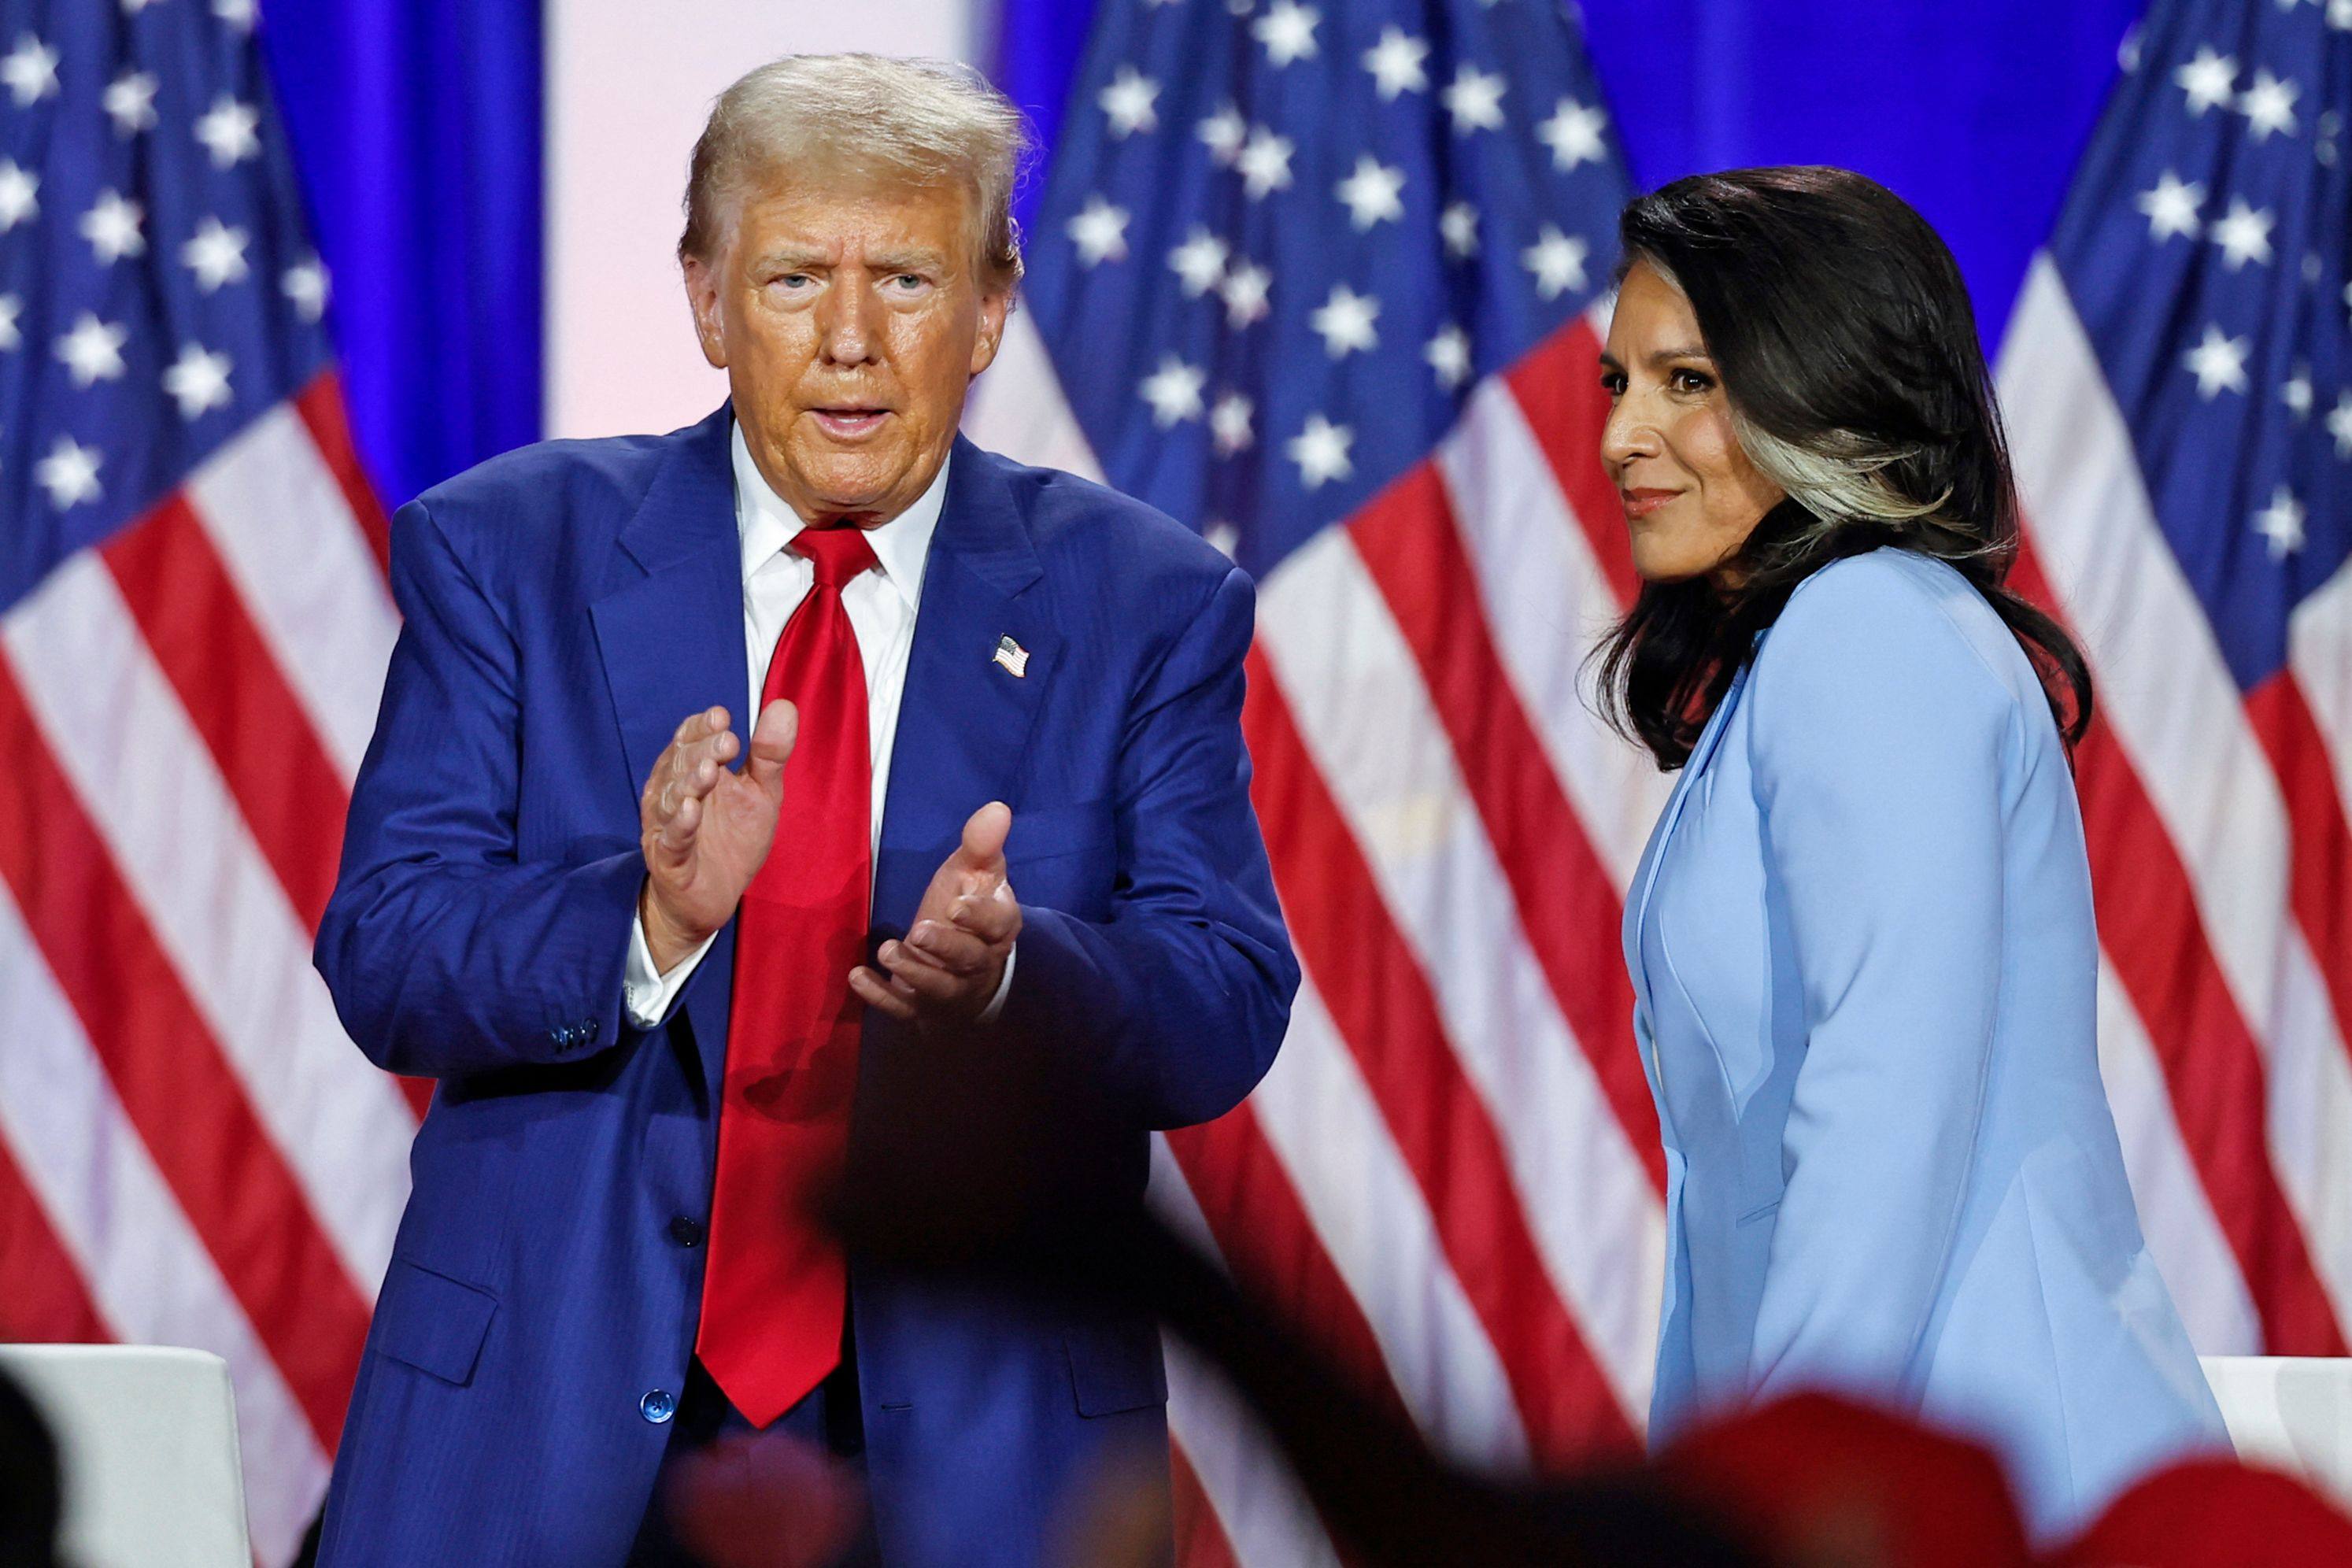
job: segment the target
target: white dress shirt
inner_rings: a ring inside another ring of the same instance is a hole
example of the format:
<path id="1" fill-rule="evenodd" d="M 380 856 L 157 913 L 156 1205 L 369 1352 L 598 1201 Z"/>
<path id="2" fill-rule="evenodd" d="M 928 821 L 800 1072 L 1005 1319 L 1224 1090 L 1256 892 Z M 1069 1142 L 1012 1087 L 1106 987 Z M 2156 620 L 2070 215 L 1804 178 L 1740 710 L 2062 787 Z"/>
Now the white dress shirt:
<path id="1" fill-rule="evenodd" d="M 857 643 L 867 689 L 871 773 L 870 850 L 878 853 L 888 775 L 929 549 L 942 510 L 950 463 L 944 462 L 931 484 L 905 513 L 866 532 L 880 568 L 860 574 L 842 587 L 843 605 Z M 743 584 L 744 629 L 750 679 L 747 705 L 736 718 L 735 731 L 747 746 L 772 657 L 787 622 L 814 584 L 814 563 L 786 547 L 805 525 L 794 510 L 777 496 L 755 465 L 739 424 L 730 443 Z M 640 920 L 634 923 L 625 980 L 626 1009 L 638 1028 L 657 1026 L 716 938 L 714 934 L 667 973 L 656 973 Z M 991 1022 L 1003 1006 L 1012 978 L 1013 958 L 1008 954 L 1004 975 L 982 1019 Z"/>

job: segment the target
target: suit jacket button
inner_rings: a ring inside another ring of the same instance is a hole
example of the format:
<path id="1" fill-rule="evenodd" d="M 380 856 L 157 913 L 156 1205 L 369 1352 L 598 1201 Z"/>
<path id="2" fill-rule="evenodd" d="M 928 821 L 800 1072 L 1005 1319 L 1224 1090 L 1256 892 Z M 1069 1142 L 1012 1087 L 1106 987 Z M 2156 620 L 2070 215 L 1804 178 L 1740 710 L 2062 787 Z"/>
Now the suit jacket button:
<path id="1" fill-rule="evenodd" d="M 651 1424 L 659 1425 L 668 1423 L 675 1415 L 677 1406 L 675 1396 L 667 1390 L 656 1389 L 646 1393 L 641 1399 L 639 1408 L 644 1419 Z"/>
<path id="2" fill-rule="evenodd" d="M 572 1044 L 572 1031 L 567 1026 L 557 1026 L 550 1030 L 550 1040 L 560 1048 L 567 1047 Z"/>
<path id="3" fill-rule="evenodd" d="M 705 1226 L 693 1218 L 682 1215 L 673 1217 L 668 1226 L 668 1234 L 672 1240 L 682 1247 L 692 1248 L 700 1246 L 706 1237 L 707 1232 Z"/>

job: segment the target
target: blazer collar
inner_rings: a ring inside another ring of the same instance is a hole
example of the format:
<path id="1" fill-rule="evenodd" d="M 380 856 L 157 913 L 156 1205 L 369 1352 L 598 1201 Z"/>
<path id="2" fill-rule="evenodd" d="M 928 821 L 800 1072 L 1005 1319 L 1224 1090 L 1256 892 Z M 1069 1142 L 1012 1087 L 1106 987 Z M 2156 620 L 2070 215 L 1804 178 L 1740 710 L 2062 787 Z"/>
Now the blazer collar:
<path id="1" fill-rule="evenodd" d="M 729 455 L 730 411 L 723 407 L 701 423 L 662 439 L 667 449 L 635 513 L 618 531 L 617 553 L 604 591 L 588 608 L 628 769 L 615 808 L 634 822 L 635 796 L 682 719 L 711 706 L 722 706 L 740 722 L 750 679 L 742 629 L 742 584 Z M 722 1069 L 734 929 L 730 921 L 688 985 L 685 1004 L 695 1009 L 694 1030 L 708 1088 L 715 1092 Z"/>
<path id="2" fill-rule="evenodd" d="M 1059 674 L 1063 642 L 1044 585 L 1042 563 L 1005 462 L 960 437 L 951 459 L 947 498 L 931 547 L 907 673 L 883 819 L 882 848 L 908 850 L 927 879 L 971 812 L 992 799 L 1007 801 L 1018 812 L 1031 728 L 1045 694 Z M 885 864 L 876 891 L 877 923 L 887 930 L 908 912 L 920 886 L 899 886 L 895 867 Z"/>
<path id="3" fill-rule="evenodd" d="M 1627 900 L 1622 936 L 1626 964 L 1638 994 L 1645 997 L 1648 988 L 1642 957 L 1640 934 L 1660 865 L 1695 783 L 1705 772 L 1744 692 L 1753 660 L 1740 668 L 1703 730 L 1671 793 L 1635 874 L 1632 894 Z"/>
<path id="4" fill-rule="evenodd" d="M 619 545 L 650 576 L 660 576 L 677 563 L 723 544 L 732 552 L 738 542 L 729 445 L 732 426 L 731 407 L 724 405 L 703 421 L 663 438 L 670 447 L 636 510 L 619 533 Z"/>

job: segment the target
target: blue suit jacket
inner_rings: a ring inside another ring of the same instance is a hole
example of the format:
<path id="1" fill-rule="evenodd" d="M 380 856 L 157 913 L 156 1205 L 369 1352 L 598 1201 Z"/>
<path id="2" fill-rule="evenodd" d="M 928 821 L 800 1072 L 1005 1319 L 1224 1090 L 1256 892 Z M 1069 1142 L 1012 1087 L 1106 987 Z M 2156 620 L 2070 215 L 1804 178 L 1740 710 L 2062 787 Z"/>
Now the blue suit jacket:
<path id="1" fill-rule="evenodd" d="M 730 925 L 694 975 L 667 1026 L 639 1034 L 624 1015 L 623 970 L 640 880 L 638 790 L 680 718 L 717 703 L 740 713 L 748 686 L 727 411 L 673 436 L 538 446 L 490 461 L 404 507 L 394 521 L 393 582 L 404 618 L 316 957 L 352 1038 L 383 1068 L 440 1080 L 413 1153 L 414 1185 L 352 1400 L 330 1493 L 326 1563 L 604 1564 L 622 1559 L 648 1499 L 669 1430 L 643 1413 L 682 1387 L 696 1332 L 734 951 Z M 1247 577 L 1194 536 L 1141 504 L 1068 476 L 1018 467 L 960 442 L 925 575 L 876 866 L 874 937 L 901 933 L 970 811 L 993 798 L 1014 808 L 1007 858 L 1026 920 L 1001 1031 L 1050 1041 L 1124 1125 L 1103 1179 L 1141 1190 L 1149 1128 L 1205 1121 L 1236 1104 L 1269 1065 L 1297 981 L 1252 812 L 1239 720 L 1254 597 Z M 1164 1377 L 1150 1322 L 859 1273 L 851 1289 L 871 1489 L 884 1557 L 892 1564 L 1034 1563 L 1065 1483 L 1113 1442 L 1164 1443 Z M 924 1045 L 869 1014 L 860 1082 Z M 1007 634 L 1030 653 L 1021 679 L 992 661 Z"/>
<path id="2" fill-rule="evenodd" d="M 2183 1328 L 2143 1243 L 2095 1052 L 2096 938 L 2083 828 L 2064 750 L 2029 660 L 1989 605 L 1950 567 L 1906 551 L 1883 550 L 1827 566 L 1800 586 L 1707 727 L 1659 822 L 1629 899 L 1624 942 L 1637 994 L 1636 1036 L 1660 1112 L 1668 1167 L 1668 1261 L 1651 1433 L 1663 1440 L 1704 1407 L 1820 1384 L 1889 1400 L 1993 1442 L 2038 1530 L 2071 1525 L 2149 1465 L 2227 1438 Z"/>

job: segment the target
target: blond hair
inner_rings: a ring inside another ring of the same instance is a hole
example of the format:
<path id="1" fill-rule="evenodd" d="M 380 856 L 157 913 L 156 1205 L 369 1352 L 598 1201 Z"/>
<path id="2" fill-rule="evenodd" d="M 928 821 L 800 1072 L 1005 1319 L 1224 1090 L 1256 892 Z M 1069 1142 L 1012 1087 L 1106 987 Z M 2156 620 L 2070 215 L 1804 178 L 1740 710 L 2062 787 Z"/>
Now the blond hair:
<path id="1" fill-rule="evenodd" d="M 1013 190 L 1032 139 L 1019 109 L 972 68 L 950 63 L 853 54 L 788 56 L 747 73 L 719 96 L 692 153 L 678 257 L 709 262 L 722 245 L 730 206 L 754 183 L 796 171 L 964 185 L 973 198 L 982 275 L 992 288 L 1010 289 L 1023 274 L 1020 238 L 1011 210 Z"/>

